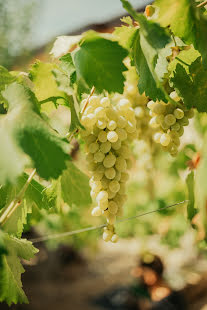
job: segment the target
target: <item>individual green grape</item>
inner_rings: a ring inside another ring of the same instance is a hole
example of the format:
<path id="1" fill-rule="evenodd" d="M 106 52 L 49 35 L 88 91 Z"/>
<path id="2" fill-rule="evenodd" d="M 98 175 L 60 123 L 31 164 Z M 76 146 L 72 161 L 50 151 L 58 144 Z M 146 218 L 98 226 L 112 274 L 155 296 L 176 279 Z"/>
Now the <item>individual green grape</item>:
<path id="1" fill-rule="evenodd" d="M 109 168 L 105 170 L 105 174 L 106 178 L 111 180 L 112 178 L 113 180 L 116 175 L 116 170 L 115 169 L 111 167 L 112 168 Z"/>
<path id="2" fill-rule="evenodd" d="M 119 138 L 117 133 L 114 131 L 109 131 L 107 134 L 107 138 L 109 142 L 113 143 L 117 142 Z"/>
<path id="3" fill-rule="evenodd" d="M 112 154 L 108 154 L 104 159 L 103 164 L 105 168 L 109 168 L 113 167 L 116 161 L 116 156 Z"/>
<path id="4" fill-rule="evenodd" d="M 95 207 L 94 209 L 93 207 L 92 213 L 91 211 L 92 216 L 101 216 L 102 215 L 102 211 L 99 207 Z"/>
<path id="5" fill-rule="evenodd" d="M 115 193 L 119 191 L 120 187 L 120 185 L 118 181 L 114 180 L 113 180 L 109 183 L 109 187 L 110 191 L 115 192 Z"/>
<path id="6" fill-rule="evenodd" d="M 108 141 L 101 143 L 100 147 L 100 151 L 104 153 L 104 154 L 109 152 L 111 148 L 111 143 Z"/>

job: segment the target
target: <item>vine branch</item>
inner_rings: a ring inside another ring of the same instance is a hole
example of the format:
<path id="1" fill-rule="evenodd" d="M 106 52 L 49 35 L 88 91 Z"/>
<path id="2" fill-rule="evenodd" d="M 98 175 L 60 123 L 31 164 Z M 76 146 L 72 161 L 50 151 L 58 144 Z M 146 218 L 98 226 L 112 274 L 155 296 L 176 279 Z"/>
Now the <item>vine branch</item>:
<path id="1" fill-rule="evenodd" d="M 197 5 L 197 8 L 203 7 L 203 6 L 207 5 L 207 0 L 204 1 Z"/>
<path id="2" fill-rule="evenodd" d="M 4 225 L 5 223 L 8 219 L 11 216 L 21 203 L 22 201 L 22 199 L 26 191 L 34 176 L 36 172 L 36 169 L 34 169 L 29 176 L 26 182 L 20 191 L 5 210 L 1 216 L 0 219 L 0 225 Z"/>

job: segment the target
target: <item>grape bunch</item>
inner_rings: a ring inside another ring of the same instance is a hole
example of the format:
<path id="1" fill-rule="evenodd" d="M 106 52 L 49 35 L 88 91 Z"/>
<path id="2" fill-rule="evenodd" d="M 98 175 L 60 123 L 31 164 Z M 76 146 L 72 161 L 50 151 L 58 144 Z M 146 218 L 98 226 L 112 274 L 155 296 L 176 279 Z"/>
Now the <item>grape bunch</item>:
<path id="1" fill-rule="evenodd" d="M 124 84 L 124 97 L 128 99 L 130 101 L 135 112 L 135 116 L 137 121 L 136 128 L 137 126 L 137 132 L 138 138 L 146 141 L 150 142 L 150 144 L 153 142 L 151 138 L 152 136 L 152 130 L 149 126 L 149 119 L 150 121 L 149 111 L 147 107 L 148 98 L 144 95 L 140 95 L 138 89 L 137 84 L 138 86 L 138 76 L 136 72 L 136 68 L 135 67 L 130 65 L 131 64 L 127 62 L 125 63 L 128 69 L 129 70 L 125 72 L 125 76 L 126 80 Z"/>
<path id="2" fill-rule="evenodd" d="M 91 177 L 90 182 L 92 199 L 96 201 L 96 206 L 92 211 L 93 216 L 105 215 L 108 225 L 104 228 L 103 239 L 106 241 L 118 242 L 118 237 L 115 232 L 114 225 L 117 216 L 123 215 L 123 206 L 126 200 L 125 187 L 129 176 L 127 172 L 131 165 L 129 142 L 136 136 L 136 123 L 134 111 L 131 107 L 129 100 L 123 98 L 118 101 L 116 105 L 112 105 L 108 97 L 101 98 L 97 96 L 92 96 L 89 100 L 87 107 L 82 116 L 81 121 L 85 129 L 81 133 L 83 139 L 86 145 L 88 168 L 91 173 Z M 85 98 L 81 104 L 86 104 Z"/>
<path id="3" fill-rule="evenodd" d="M 149 101 L 147 105 L 150 110 L 150 114 L 151 118 L 149 123 L 152 128 L 157 129 L 153 137 L 154 141 L 161 144 L 163 150 L 168 151 L 173 157 L 177 155 L 178 151 L 178 148 L 180 144 L 180 137 L 184 134 L 184 129 L 183 127 L 189 125 L 189 119 L 193 117 L 194 113 L 193 109 L 187 110 L 182 103 L 180 99 L 177 95 L 175 91 L 170 94 L 170 97 L 177 103 L 175 104 L 170 102 L 166 104 L 161 101 L 159 102 Z"/>

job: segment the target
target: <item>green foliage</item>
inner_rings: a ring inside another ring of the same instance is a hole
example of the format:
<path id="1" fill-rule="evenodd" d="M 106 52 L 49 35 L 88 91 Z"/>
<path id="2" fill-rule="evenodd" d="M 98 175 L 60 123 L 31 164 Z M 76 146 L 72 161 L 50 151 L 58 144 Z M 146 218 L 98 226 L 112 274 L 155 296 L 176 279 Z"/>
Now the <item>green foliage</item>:
<path id="1" fill-rule="evenodd" d="M 109 92 L 117 92 L 122 93 L 123 91 L 124 80 L 123 71 L 127 70 L 122 61 L 127 55 L 127 51 L 123 48 L 116 42 L 106 39 L 99 35 L 98 34 L 89 32 L 80 43 L 80 47 L 73 52 L 72 55 L 76 69 L 77 79 L 78 88 L 82 88 L 82 84 L 91 89 L 93 85 L 99 93 L 105 90 Z"/>
<path id="2" fill-rule="evenodd" d="M 181 63 L 177 63 L 176 68 L 174 72 L 174 77 L 171 78 L 171 81 L 174 87 L 183 100 L 188 109 L 194 107 L 200 112 L 207 112 L 207 106 L 206 104 L 207 100 L 207 86 L 206 88 L 207 71 L 203 67 L 201 61 L 201 57 L 198 57 L 195 61 L 191 63 L 189 67 L 188 66 L 189 74 Z"/>
<path id="3" fill-rule="evenodd" d="M 89 205 L 91 202 L 90 194 L 89 181 L 88 177 L 79 170 L 72 162 L 68 162 L 67 168 L 63 173 L 63 174 L 61 178 L 61 184 L 63 200 L 69 205 L 72 206 L 72 204 L 76 204 L 78 206 Z"/>
<path id="4" fill-rule="evenodd" d="M 0 252 L 1 267 L 0 270 L 0 301 L 6 301 L 10 305 L 13 303 L 28 303 L 27 298 L 22 288 L 21 274 L 25 271 L 20 261 L 22 259 L 29 260 L 34 257 L 38 250 L 32 246 L 32 243 L 24 239 L 18 239 L 10 236 L 6 233 L 4 233 L 2 238 L 6 249 L 7 254 Z"/>
<path id="5" fill-rule="evenodd" d="M 157 63 L 158 59 L 162 54 L 165 47 L 171 42 L 171 38 L 168 32 L 156 23 L 152 21 L 147 20 L 146 17 L 141 14 L 136 13 L 127 0 L 122 0 L 123 5 L 126 10 L 133 16 L 135 20 L 139 23 L 140 27 L 139 33 L 137 33 L 133 48 L 134 60 L 140 78 L 138 83 L 138 87 L 141 94 L 145 92 L 145 94 L 154 100 L 161 100 L 166 101 L 168 97 L 164 89 L 163 84 L 163 74 L 160 72 L 166 72 L 167 66 L 168 64 L 166 60 L 162 62 L 162 65 L 157 67 Z"/>
<path id="6" fill-rule="evenodd" d="M 14 182 L 15 177 L 22 173 L 26 162 L 23 152 L 29 155 L 35 166 L 39 175 L 47 180 L 50 178 L 56 178 L 61 174 L 62 170 L 66 168 L 65 161 L 70 158 L 68 145 L 67 141 L 59 136 L 56 132 L 52 130 L 42 118 L 38 110 L 38 103 L 32 92 L 21 85 L 13 82 L 2 94 L 7 101 L 9 106 L 8 113 L 0 119 L 3 133 L 6 127 L 8 140 L 3 139 L 2 149 L 5 151 L 1 152 L 2 159 L 0 162 L 2 174 L 1 172 L 0 182 L 3 184 L 7 181 Z M 11 152 L 7 151 L 10 146 Z"/>
<path id="7" fill-rule="evenodd" d="M 206 54 L 207 46 L 206 36 L 205 34 L 207 26 L 207 21 L 202 13 L 202 9 L 196 7 L 196 2 L 193 0 L 171 0 L 167 1 L 163 0 L 156 0 L 155 4 L 159 9 L 157 21 L 161 24 L 162 27 L 166 27 L 170 26 L 170 28 L 174 35 L 180 38 L 187 44 L 193 44 L 195 48 L 201 53 L 204 65 L 207 66 L 207 52 Z"/>
<path id="8" fill-rule="evenodd" d="M 4 98 L 2 97 L 1 93 L 5 88 L 5 86 L 14 82 L 16 78 L 10 74 L 8 70 L 2 66 L 0 66 L 0 102 L 4 102 Z"/>

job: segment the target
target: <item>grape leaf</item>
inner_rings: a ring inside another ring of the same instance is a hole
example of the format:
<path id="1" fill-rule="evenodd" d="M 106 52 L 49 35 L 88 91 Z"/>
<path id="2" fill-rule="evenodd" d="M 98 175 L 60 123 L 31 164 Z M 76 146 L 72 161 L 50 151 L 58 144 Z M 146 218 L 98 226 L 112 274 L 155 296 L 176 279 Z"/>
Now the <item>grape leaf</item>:
<path id="1" fill-rule="evenodd" d="M 207 42 L 206 37 L 207 21 L 203 16 L 201 8 L 196 8 L 196 2 L 191 0 L 156 0 L 155 4 L 159 9 L 157 21 L 164 27 L 170 27 L 175 36 L 179 37 L 187 44 L 193 44 L 195 48 L 201 53 L 203 61 L 204 66 L 207 67 Z"/>
<path id="2" fill-rule="evenodd" d="M 2 156 L 4 161 L 0 160 L 0 164 L 2 169 L 0 177 L 0 183 L 3 184 L 7 181 L 14 182 L 15 177 L 22 172 L 25 165 L 22 154 L 23 152 L 30 156 L 38 173 L 41 177 L 46 179 L 53 178 L 57 178 L 66 167 L 65 162 L 66 160 L 70 159 L 69 152 L 69 145 L 67 141 L 60 136 L 53 130 L 49 126 L 42 118 L 37 108 L 38 104 L 34 95 L 30 90 L 19 84 L 13 83 L 7 87 L 3 94 L 9 105 L 8 113 L 1 118 L 0 123 L 0 129 L 3 128 L 4 132 L 7 127 L 8 135 L 7 133 L 8 140 L 3 139 L 3 142 L 0 154 L 0 159 Z M 4 149 L 8 149 L 8 145 L 11 147 L 12 153 L 5 153 Z"/>
<path id="3" fill-rule="evenodd" d="M 132 16 L 140 25 L 140 29 L 134 42 L 133 55 L 134 53 L 134 60 L 140 79 L 139 77 L 138 87 L 141 94 L 144 92 L 148 96 L 154 100 L 160 100 L 167 101 L 168 97 L 163 86 L 163 75 L 167 70 L 167 61 L 160 62 L 158 67 L 156 67 L 158 58 L 163 55 L 163 50 L 167 45 L 171 43 L 171 38 L 169 33 L 163 28 L 162 28 L 156 23 L 150 20 L 147 20 L 145 16 L 136 12 L 128 1 L 122 0 L 123 6 Z"/>
<path id="4" fill-rule="evenodd" d="M 1 257 L 0 259 L 2 263 L 0 270 L 0 302 L 4 301 L 8 303 L 8 305 L 20 303 L 28 303 L 28 300 L 22 288 L 21 275 L 25 270 L 21 264 L 20 259 L 30 260 L 39 251 L 33 247 L 32 243 L 24 239 L 19 239 L 10 236 L 5 232 L 3 235 L 3 240 L 6 247 L 8 254 L 0 253 Z"/>
<path id="5" fill-rule="evenodd" d="M 121 46 L 122 46 L 126 49 L 130 49 L 133 45 L 134 40 L 136 36 L 138 29 L 133 26 L 127 26 L 123 25 L 120 27 L 115 27 L 113 34 Z"/>
<path id="6" fill-rule="evenodd" d="M 195 215 L 196 215 L 198 211 L 197 208 L 195 208 L 194 188 L 194 173 L 192 170 L 191 173 L 187 175 L 186 183 L 188 190 L 188 203 L 187 207 L 188 219 L 191 221 Z"/>
<path id="7" fill-rule="evenodd" d="M 62 92 L 58 89 L 55 79 L 52 73 L 52 70 L 56 69 L 59 67 L 55 64 L 51 63 L 45 63 L 38 61 L 36 63 L 32 65 L 29 72 L 29 76 L 32 81 L 33 81 L 34 85 L 34 91 L 35 95 L 39 101 L 41 101 L 50 97 L 58 96 L 62 96 Z"/>
<path id="8" fill-rule="evenodd" d="M 95 32 L 86 34 L 80 44 L 80 47 L 73 52 L 72 51 L 72 55 L 74 62 L 76 70 L 78 87 L 83 91 L 87 86 L 91 89 L 93 85 L 99 93 L 105 90 L 109 92 L 116 92 L 123 93 L 124 80 L 123 71 L 127 70 L 123 63 L 123 59 L 127 56 L 127 51 L 116 42 L 106 39 L 99 35 L 94 33 Z"/>
<path id="9" fill-rule="evenodd" d="M 27 222 L 27 215 L 30 213 L 32 213 L 32 206 L 28 204 L 27 203 L 25 199 L 21 202 L 21 203 L 16 209 L 13 213 L 12 216 L 9 217 L 3 226 L 4 231 L 16 237 L 20 238 L 22 234 L 24 227 L 24 226 Z"/>
<path id="10" fill-rule="evenodd" d="M 188 69 L 189 73 L 186 70 L 181 63 L 178 63 L 174 72 L 174 76 L 170 80 L 173 86 L 176 90 L 183 100 L 187 108 L 195 107 L 199 112 L 207 112 L 207 87 L 206 83 L 207 77 L 207 71 L 205 71 L 201 62 L 201 57 L 198 57 L 195 61 L 191 63 Z"/>
<path id="11" fill-rule="evenodd" d="M 88 177 L 75 166 L 72 162 L 68 162 L 67 166 L 67 170 L 64 171 L 61 180 L 62 195 L 63 199 L 67 204 L 71 206 L 73 204 L 77 205 L 78 206 L 89 205 L 91 202 L 90 192 L 89 181 Z"/>
<path id="12" fill-rule="evenodd" d="M 5 88 L 6 85 L 13 83 L 16 79 L 15 77 L 11 75 L 7 69 L 2 66 L 0 66 L 0 102 L 4 102 L 4 98 L 2 97 L 1 93 Z"/>

